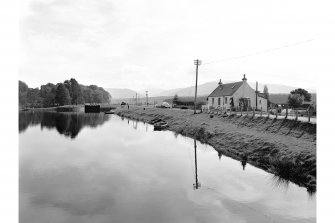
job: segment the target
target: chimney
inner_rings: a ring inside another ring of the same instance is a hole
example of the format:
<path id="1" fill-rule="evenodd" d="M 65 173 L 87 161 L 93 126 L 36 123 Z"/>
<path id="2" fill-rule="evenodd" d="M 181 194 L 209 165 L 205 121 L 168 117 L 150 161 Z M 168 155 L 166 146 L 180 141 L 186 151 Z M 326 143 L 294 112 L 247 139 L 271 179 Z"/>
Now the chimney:
<path id="1" fill-rule="evenodd" d="M 243 80 L 245 83 L 247 81 L 247 77 L 246 79 L 245 75 L 244 73 L 242 81 Z"/>
<path id="2" fill-rule="evenodd" d="M 218 84 L 220 87 L 222 85 L 221 78 Z"/>

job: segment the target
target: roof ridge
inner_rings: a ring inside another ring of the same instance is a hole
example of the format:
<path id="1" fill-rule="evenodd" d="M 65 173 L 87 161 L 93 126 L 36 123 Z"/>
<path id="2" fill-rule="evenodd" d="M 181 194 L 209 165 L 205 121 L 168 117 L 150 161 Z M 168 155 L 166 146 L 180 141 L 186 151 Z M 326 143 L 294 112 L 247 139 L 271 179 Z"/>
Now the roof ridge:
<path id="1" fill-rule="evenodd" d="M 242 85 L 243 83 L 243 81 L 239 81 L 237 82 L 233 82 L 224 84 L 217 86 L 214 90 L 208 97 L 212 97 L 227 96 L 233 95 Z M 235 86 L 235 85 L 237 85 L 236 89 Z"/>

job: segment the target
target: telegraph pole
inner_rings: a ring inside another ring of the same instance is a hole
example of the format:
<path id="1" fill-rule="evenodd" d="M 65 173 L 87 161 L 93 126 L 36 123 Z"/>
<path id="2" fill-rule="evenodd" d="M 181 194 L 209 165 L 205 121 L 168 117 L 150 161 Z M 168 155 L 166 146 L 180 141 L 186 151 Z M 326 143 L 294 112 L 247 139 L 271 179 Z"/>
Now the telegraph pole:
<path id="1" fill-rule="evenodd" d="M 137 92 L 136 94 L 136 107 L 137 105 Z"/>
<path id="2" fill-rule="evenodd" d="M 201 60 L 197 59 L 193 61 L 195 62 L 194 63 L 196 66 L 196 80 L 195 89 L 195 93 L 194 108 L 194 114 L 196 114 L 196 104 L 197 94 L 197 90 L 198 74 L 198 66 L 201 65 Z"/>
<path id="3" fill-rule="evenodd" d="M 148 91 L 146 91 L 146 103 L 148 107 Z"/>

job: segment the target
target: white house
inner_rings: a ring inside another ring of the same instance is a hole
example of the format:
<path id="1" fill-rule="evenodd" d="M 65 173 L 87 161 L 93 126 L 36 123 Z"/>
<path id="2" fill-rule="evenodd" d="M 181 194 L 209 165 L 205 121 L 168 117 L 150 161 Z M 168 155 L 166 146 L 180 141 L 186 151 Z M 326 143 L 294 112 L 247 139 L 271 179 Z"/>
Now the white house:
<path id="1" fill-rule="evenodd" d="M 231 83 L 223 84 L 222 85 L 221 78 L 217 88 L 207 97 L 208 103 L 208 108 L 212 108 L 231 109 L 233 107 L 240 109 L 241 107 L 244 109 L 248 108 L 252 109 L 254 108 L 260 110 L 267 111 L 267 104 L 268 102 L 264 95 L 264 94 L 257 92 L 253 89 L 250 86 L 247 82 L 247 77 L 246 79 L 245 74 L 242 80 L 243 81 Z"/>

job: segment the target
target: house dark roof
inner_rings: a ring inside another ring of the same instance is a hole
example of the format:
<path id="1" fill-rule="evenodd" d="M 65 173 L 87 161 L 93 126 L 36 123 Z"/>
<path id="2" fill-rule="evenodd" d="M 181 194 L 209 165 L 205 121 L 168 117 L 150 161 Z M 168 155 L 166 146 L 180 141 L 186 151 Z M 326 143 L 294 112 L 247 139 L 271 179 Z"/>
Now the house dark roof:
<path id="1" fill-rule="evenodd" d="M 240 87 L 243 83 L 243 81 L 238 82 L 230 83 L 220 85 L 207 97 L 215 97 L 226 96 L 230 96 L 236 92 Z"/>

